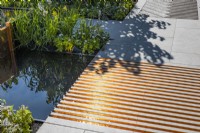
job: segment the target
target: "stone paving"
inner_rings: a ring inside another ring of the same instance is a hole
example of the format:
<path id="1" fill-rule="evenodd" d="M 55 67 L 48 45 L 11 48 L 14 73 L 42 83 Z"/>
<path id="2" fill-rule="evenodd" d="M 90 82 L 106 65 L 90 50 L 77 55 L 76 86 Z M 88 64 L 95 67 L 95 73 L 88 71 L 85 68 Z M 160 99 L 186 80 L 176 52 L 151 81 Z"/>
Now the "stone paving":
<path id="1" fill-rule="evenodd" d="M 166 65 L 164 64 L 170 65 L 185 66 L 193 68 L 200 68 L 200 20 L 186 20 L 159 18 L 152 18 L 135 14 L 142 8 L 143 4 L 138 3 L 138 7 L 129 14 L 124 21 L 102 21 L 94 20 L 95 23 L 99 23 L 103 24 L 103 28 L 110 33 L 111 40 L 108 43 L 96 56 L 97 57 L 117 59 L 129 61 L 144 62 L 148 62 L 153 64 Z M 121 130 L 105 127 L 83 123 L 68 121 L 49 117 L 37 133 L 61 133 L 65 132 L 70 133 L 119 133 L 126 132 Z"/>
<path id="2" fill-rule="evenodd" d="M 147 1 L 141 11 L 140 14 L 145 14 L 151 16 L 149 17 L 166 18 L 172 18 L 183 19 L 187 19 L 198 20 L 198 17 L 197 0 L 147 0 Z"/>
<path id="3" fill-rule="evenodd" d="M 98 53 L 97 57 L 111 58 L 137 62 L 144 61 L 150 62 L 150 63 L 163 65 L 164 64 L 177 65 L 195 67 L 200 67 L 200 22 L 199 20 L 188 20 L 178 19 L 156 18 L 151 18 L 143 16 L 136 16 L 131 19 L 127 19 L 122 22 L 109 21 L 107 22 L 102 22 L 105 28 L 111 35 L 111 39 L 105 47 Z"/>

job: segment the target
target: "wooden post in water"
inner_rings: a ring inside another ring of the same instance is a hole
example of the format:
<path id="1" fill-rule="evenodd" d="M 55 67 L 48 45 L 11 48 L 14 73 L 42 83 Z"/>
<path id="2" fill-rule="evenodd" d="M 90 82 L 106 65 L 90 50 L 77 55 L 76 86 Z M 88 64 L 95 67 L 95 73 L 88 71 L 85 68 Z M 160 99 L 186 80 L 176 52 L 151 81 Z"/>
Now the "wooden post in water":
<path id="1" fill-rule="evenodd" d="M 12 64 L 13 73 L 16 74 L 17 72 L 16 62 L 15 57 L 13 44 L 12 37 L 11 23 L 10 22 L 6 22 L 6 34 L 7 32 L 8 45 L 11 58 Z"/>

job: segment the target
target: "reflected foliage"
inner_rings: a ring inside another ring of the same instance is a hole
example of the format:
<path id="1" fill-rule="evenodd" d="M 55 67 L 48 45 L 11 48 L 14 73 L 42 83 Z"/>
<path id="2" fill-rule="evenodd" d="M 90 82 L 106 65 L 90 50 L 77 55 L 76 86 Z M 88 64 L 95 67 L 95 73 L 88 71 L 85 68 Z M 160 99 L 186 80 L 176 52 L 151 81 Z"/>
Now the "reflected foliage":
<path id="1" fill-rule="evenodd" d="M 0 84 L 4 82 L 10 78 L 13 74 L 12 68 L 12 64 L 9 50 L 8 46 L 6 29 L 2 29 L 4 30 L 0 30 Z"/>
<path id="2" fill-rule="evenodd" d="M 43 91 L 47 92 L 47 97 L 46 101 L 48 104 L 52 103 L 55 105 L 71 86 L 75 81 L 83 70 L 93 57 L 89 57 L 70 55 L 61 54 L 53 53 L 45 53 L 25 51 L 18 51 L 17 56 L 17 61 L 19 72 L 17 77 L 13 77 L 3 84 L 1 86 L 5 91 L 10 88 L 12 88 L 12 85 L 17 84 L 18 84 L 18 80 L 23 80 L 28 88 L 36 93 Z"/>
<path id="3" fill-rule="evenodd" d="M 8 41 L 7 43 L 7 38 L 6 34 L 7 36 L 6 29 L 2 29 L 4 30 L 0 30 L 0 59 L 2 59 L 9 54 L 8 51 L 8 43 L 7 45 Z"/>

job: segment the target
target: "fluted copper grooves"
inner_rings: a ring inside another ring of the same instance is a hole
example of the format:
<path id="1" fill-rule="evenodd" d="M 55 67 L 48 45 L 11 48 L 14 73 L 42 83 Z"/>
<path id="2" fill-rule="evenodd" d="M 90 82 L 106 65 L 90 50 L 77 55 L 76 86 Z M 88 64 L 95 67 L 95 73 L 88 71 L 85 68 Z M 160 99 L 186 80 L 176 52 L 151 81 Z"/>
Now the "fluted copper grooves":
<path id="1" fill-rule="evenodd" d="M 74 121 L 92 124 L 114 128 L 138 132 L 189 132 L 200 132 L 200 69 L 164 65 L 162 66 L 157 66 L 146 63 L 138 63 L 102 58 L 95 58 L 88 66 L 69 91 L 60 102 L 51 114 L 52 118 L 53 117 Z"/>

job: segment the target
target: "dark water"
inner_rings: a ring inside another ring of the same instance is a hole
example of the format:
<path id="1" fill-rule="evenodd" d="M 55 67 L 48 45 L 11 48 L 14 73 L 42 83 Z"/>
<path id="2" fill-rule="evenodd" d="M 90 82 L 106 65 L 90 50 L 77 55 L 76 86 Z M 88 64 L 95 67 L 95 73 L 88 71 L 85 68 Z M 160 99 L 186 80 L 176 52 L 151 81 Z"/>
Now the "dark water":
<path id="1" fill-rule="evenodd" d="M 42 119 L 42 120 L 46 119 L 55 106 L 66 92 L 68 91 L 71 86 L 87 65 L 92 59 L 94 57 L 89 57 L 74 55 L 68 55 L 52 53 L 47 53 L 24 51 L 18 51 L 16 55 L 17 69 L 18 70 L 16 75 L 0 85 L 0 98 L 6 100 L 8 105 L 14 105 L 14 109 L 18 109 L 20 105 L 24 105 L 28 107 L 31 111 L 35 119 Z M 4 63 L 2 60 L 0 67 L 2 70 L 0 72 L 0 77 L 4 77 L 5 73 L 2 76 L 1 72 L 6 68 L 12 70 L 11 65 L 7 63 L 6 67 L 1 67 Z M 8 77 L 12 74 L 8 73 Z M 8 60 L 5 61 L 10 62 Z"/>

